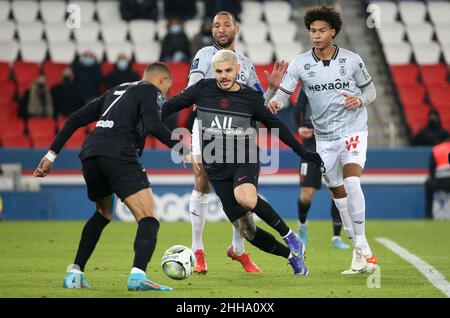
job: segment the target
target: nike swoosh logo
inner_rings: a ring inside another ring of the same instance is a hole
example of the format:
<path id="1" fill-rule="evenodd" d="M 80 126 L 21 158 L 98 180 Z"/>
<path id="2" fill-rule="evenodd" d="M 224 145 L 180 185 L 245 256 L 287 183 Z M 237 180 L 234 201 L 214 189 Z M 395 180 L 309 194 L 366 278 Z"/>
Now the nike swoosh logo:
<path id="1" fill-rule="evenodd" d="M 194 212 L 189 212 L 193 215 L 196 216 L 200 216 L 200 215 Z"/>
<path id="2" fill-rule="evenodd" d="M 300 253 L 292 251 L 290 252 L 294 255 L 293 256 L 297 258 L 299 254 Z"/>
<path id="3" fill-rule="evenodd" d="M 238 181 L 240 181 L 248 177 L 246 176 L 238 178 Z"/>

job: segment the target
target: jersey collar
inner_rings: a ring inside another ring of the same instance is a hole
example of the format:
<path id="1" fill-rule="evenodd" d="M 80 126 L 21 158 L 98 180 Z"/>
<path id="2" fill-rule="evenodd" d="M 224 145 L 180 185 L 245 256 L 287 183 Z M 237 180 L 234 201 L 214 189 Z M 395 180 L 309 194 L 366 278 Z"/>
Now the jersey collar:
<path id="1" fill-rule="evenodd" d="M 214 48 L 216 48 L 218 50 L 226 49 L 222 47 L 216 42 L 214 42 L 214 46 L 213 44 Z M 231 50 L 234 52 L 235 52 L 235 50 Z"/>
<path id="2" fill-rule="evenodd" d="M 335 60 L 337 56 L 339 51 L 339 47 L 337 45 L 333 45 L 336 49 L 331 59 L 334 60 Z M 319 62 L 321 60 L 315 53 L 314 48 L 311 49 L 312 55 L 313 57 L 316 62 Z"/>

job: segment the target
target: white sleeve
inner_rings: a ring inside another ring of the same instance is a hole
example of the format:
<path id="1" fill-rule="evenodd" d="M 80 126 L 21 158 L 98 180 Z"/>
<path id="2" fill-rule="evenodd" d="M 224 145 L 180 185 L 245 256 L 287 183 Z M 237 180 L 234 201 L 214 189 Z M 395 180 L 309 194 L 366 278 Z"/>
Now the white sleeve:
<path id="1" fill-rule="evenodd" d="M 275 94 L 275 96 L 269 101 L 273 101 L 275 102 L 279 105 L 280 109 L 283 109 L 288 103 L 288 101 L 291 95 L 286 93 L 282 90 L 281 91 L 281 87 L 279 88 Z"/>
<path id="2" fill-rule="evenodd" d="M 189 87 L 195 84 L 199 81 L 205 77 L 202 73 L 197 72 L 193 72 L 189 77 L 188 87 Z"/>
<path id="3" fill-rule="evenodd" d="M 201 156 L 200 136 L 199 130 L 198 127 L 198 119 L 196 118 L 195 117 L 192 129 L 192 154 L 195 156 Z"/>
<path id="4" fill-rule="evenodd" d="M 256 89 L 257 85 L 261 86 L 258 78 L 256 72 L 254 65 L 250 62 L 249 65 L 251 69 L 248 82 L 247 85 L 255 89 Z"/>
<path id="5" fill-rule="evenodd" d="M 300 63 L 299 61 L 299 57 L 297 56 L 289 65 L 287 71 L 282 80 L 280 84 L 280 88 L 278 88 L 287 94 L 291 94 L 294 93 L 294 92 L 297 87 L 299 79 L 300 81 L 299 67 Z"/>
<path id="6" fill-rule="evenodd" d="M 198 51 L 193 60 L 191 64 L 190 70 L 189 77 L 190 78 L 192 74 L 199 73 L 203 75 L 205 78 L 208 71 L 208 70 L 211 66 L 211 58 L 209 58 L 207 52 L 207 48 L 203 48 Z"/>
<path id="7" fill-rule="evenodd" d="M 361 95 L 357 96 L 361 99 L 362 105 L 362 106 L 366 106 L 373 102 L 376 98 L 376 90 L 374 85 L 372 82 L 368 85 L 366 86 L 361 89 Z"/>
<path id="8" fill-rule="evenodd" d="M 354 61 L 353 69 L 354 71 L 353 76 L 355 80 L 357 87 L 362 88 L 368 85 L 372 82 L 372 79 L 365 66 L 363 61 L 359 55 L 355 53 L 356 57 Z"/>

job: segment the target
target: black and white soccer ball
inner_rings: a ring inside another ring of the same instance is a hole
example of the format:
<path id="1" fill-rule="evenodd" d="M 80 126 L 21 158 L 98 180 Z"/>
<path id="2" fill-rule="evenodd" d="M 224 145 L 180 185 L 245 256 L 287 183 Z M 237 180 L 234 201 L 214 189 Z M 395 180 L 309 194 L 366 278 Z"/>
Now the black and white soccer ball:
<path id="1" fill-rule="evenodd" d="M 181 245 L 175 245 L 166 250 L 162 258 L 161 264 L 164 272 L 167 276 L 173 279 L 180 280 L 185 279 L 191 276 L 194 271 L 196 262 L 194 253 L 188 247 Z"/>

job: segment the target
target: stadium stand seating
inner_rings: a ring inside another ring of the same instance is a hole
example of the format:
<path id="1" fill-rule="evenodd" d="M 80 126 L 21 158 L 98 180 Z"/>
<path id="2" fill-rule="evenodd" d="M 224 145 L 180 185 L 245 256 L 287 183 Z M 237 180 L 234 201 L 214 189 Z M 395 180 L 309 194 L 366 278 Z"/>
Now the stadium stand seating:
<path id="1" fill-rule="evenodd" d="M 42 23 L 38 21 L 31 21 L 33 22 L 19 23 L 17 27 L 17 28 L 19 39 L 22 41 L 39 41 L 42 39 L 44 28 Z"/>
<path id="2" fill-rule="evenodd" d="M 292 43 L 296 41 L 295 40 L 297 33 L 297 26 L 293 23 L 288 23 L 278 23 L 270 25 L 269 32 L 271 40 L 275 45 L 282 44 Z"/>
<path id="3" fill-rule="evenodd" d="M 117 22 L 109 22 L 101 25 L 101 33 L 103 41 L 107 44 L 115 44 L 125 42 L 128 34 L 128 24 L 123 22 L 119 22 L 115 21 Z"/>
<path id="4" fill-rule="evenodd" d="M 28 22 L 32 22 L 36 20 L 38 13 L 39 9 L 37 1 L 30 1 L 25 0 L 21 1 L 13 1 L 12 4 L 12 10 L 14 18 L 17 22 L 21 23 Z"/>
<path id="5" fill-rule="evenodd" d="M 0 21 L 0 42 L 13 40 L 15 32 L 16 32 L 16 24 L 12 21 Z"/>
<path id="6" fill-rule="evenodd" d="M 56 63 L 62 63 L 69 64 L 74 60 L 76 53 L 76 48 L 74 43 L 70 41 L 65 41 L 67 42 L 61 42 L 49 43 L 49 47 L 48 48 L 49 52 L 50 60 Z"/>
<path id="7" fill-rule="evenodd" d="M 93 20 L 96 10 L 96 8 L 93 1 L 87 1 L 83 0 L 77 1 L 79 0 L 74 0 L 69 2 L 69 4 L 75 4 L 79 7 L 79 12 L 83 12 L 80 16 L 81 23 L 84 25 L 86 22 L 90 22 Z M 69 9 L 70 13 L 75 13 L 75 11 Z"/>
<path id="8" fill-rule="evenodd" d="M 65 42 L 70 41 L 71 33 L 72 35 L 72 30 L 66 27 L 65 23 L 63 22 L 53 22 L 49 23 L 46 23 L 44 26 L 46 40 L 50 43 Z"/>
<path id="9" fill-rule="evenodd" d="M 13 1 L 0 0 L 0 105 L 1 113 L 0 118 L 1 130 L 0 147 L 46 147 L 61 123 L 58 118 L 57 125 L 52 119 L 33 119 L 28 124 L 28 135 L 24 134 L 25 125 L 17 116 L 18 101 L 36 78 L 41 74 L 45 76 L 50 88 L 60 83 L 62 70 L 71 64 L 77 56 L 89 50 L 93 52 L 101 64 L 103 75 L 108 74 L 112 69 L 118 54 L 125 53 L 130 57 L 134 69 L 142 74 L 147 64 L 159 60 L 161 43 L 167 31 L 167 23 L 161 9 L 159 21 L 141 20 L 123 21 L 120 16 L 118 0 L 69 0 L 65 1 L 43 0 L 27 0 Z M 291 7 L 287 2 L 277 2 L 242 1 L 241 34 L 237 36 L 237 49 L 250 56 L 254 63 L 263 87 L 268 88 L 263 70 L 271 70 L 275 58 L 290 60 L 304 49 L 297 39 L 297 25 L 290 21 Z M 174 80 L 170 94 L 176 94 L 186 87 L 189 65 L 185 63 L 179 64 L 169 64 Z M 204 4 L 197 0 L 199 11 L 196 17 L 185 22 L 185 32 L 191 40 L 200 30 L 201 21 Z M 69 147 L 79 147 L 86 132 L 78 132 L 69 143 Z M 74 16 L 79 12 L 83 12 L 80 16 L 82 28 L 67 28 L 67 22 L 77 22 Z M 179 117 L 179 123 L 186 123 L 190 110 L 186 110 Z M 159 142 L 151 140 L 148 146 L 162 148 Z M 95 126 L 94 122 L 86 131 L 93 131 Z M 439 12 L 435 17 L 440 19 Z"/>
<path id="10" fill-rule="evenodd" d="M 82 28 L 75 28 L 74 30 L 74 34 L 75 40 L 79 43 L 92 43 L 97 41 L 99 36 L 100 31 L 99 24 L 96 22 L 91 21 L 93 22 L 84 22 Z"/>
<path id="11" fill-rule="evenodd" d="M 155 41 L 155 37 L 156 29 L 156 25 L 154 21 L 146 20 L 133 20 L 129 22 L 129 29 L 131 41 L 135 44 L 149 44 Z"/>
<path id="12" fill-rule="evenodd" d="M 261 42 L 263 43 L 254 43 L 248 46 L 246 51 L 249 57 L 252 59 L 253 63 L 258 64 L 267 64 L 272 62 L 274 52 L 271 44 L 266 42 Z"/>
<path id="13" fill-rule="evenodd" d="M 0 22 L 2 22 L 8 20 L 11 8 L 11 6 L 10 2 L 5 0 L 1 0 L 0 3 Z"/>
<path id="14" fill-rule="evenodd" d="M 45 60 L 47 53 L 47 46 L 46 42 L 40 41 L 41 40 L 37 41 L 31 41 L 21 42 L 20 45 L 20 50 L 21 56 L 23 61 L 27 62 L 36 63 L 41 63 Z"/>
<path id="15" fill-rule="evenodd" d="M 450 40 L 448 36 L 450 29 L 450 1 L 433 1 L 371 1 L 372 5 L 379 5 L 381 9 L 381 28 L 377 29 L 377 33 L 383 48 L 386 60 L 390 67 L 390 71 L 403 109 L 403 114 L 413 136 L 426 124 L 428 112 L 432 107 L 440 112 L 442 124 L 446 129 L 450 129 L 450 99 L 449 88 Z M 404 40 L 401 44 L 399 40 Z"/>
<path id="16" fill-rule="evenodd" d="M 64 22 L 65 17 L 66 13 L 66 3 L 61 1 L 43 0 L 41 0 L 40 4 L 39 5 L 39 10 L 42 18 L 45 23 L 59 23 Z"/>
<path id="17" fill-rule="evenodd" d="M 263 7 L 261 3 L 256 1 L 243 1 L 242 4 L 242 11 L 241 16 L 245 17 L 245 21 L 250 22 L 258 22 L 261 20 L 263 12 Z"/>
<path id="18" fill-rule="evenodd" d="M 63 69 L 69 66 L 69 63 L 66 64 L 62 63 L 56 63 L 52 61 L 45 61 L 43 65 L 43 73 L 50 88 L 56 85 L 61 83 L 62 79 L 62 73 Z"/>

